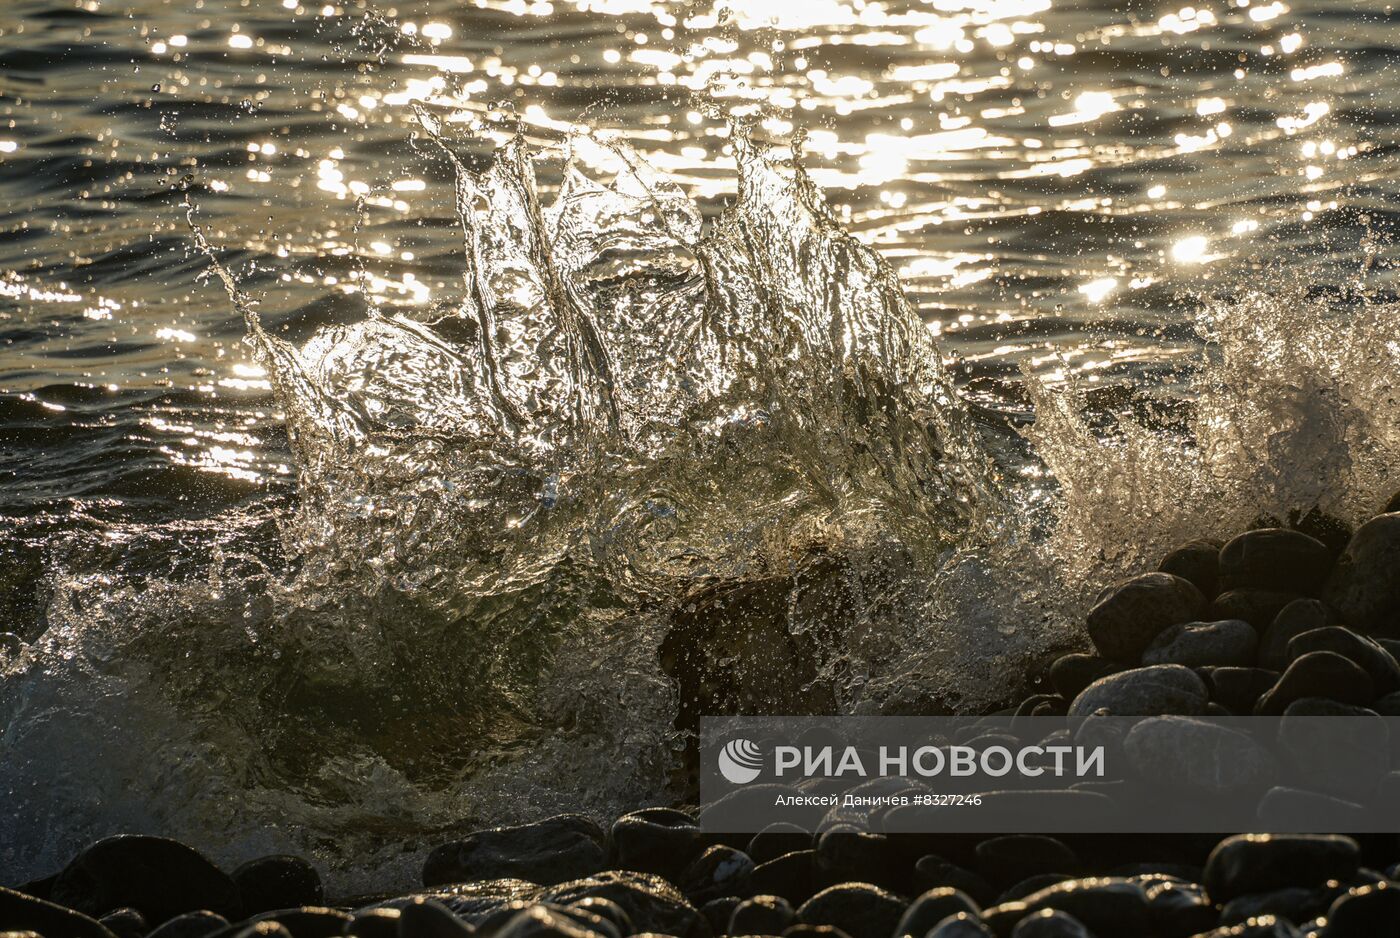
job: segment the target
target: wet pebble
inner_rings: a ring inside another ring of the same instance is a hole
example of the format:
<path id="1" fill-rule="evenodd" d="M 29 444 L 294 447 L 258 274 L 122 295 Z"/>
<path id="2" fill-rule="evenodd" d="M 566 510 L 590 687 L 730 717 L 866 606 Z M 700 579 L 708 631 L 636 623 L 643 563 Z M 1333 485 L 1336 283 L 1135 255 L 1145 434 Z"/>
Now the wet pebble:
<path id="1" fill-rule="evenodd" d="M 1036 874 L 1070 874 L 1078 869 L 1080 862 L 1073 850 L 1060 840 L 1050 836 L 1025 834 L 1001 836 L 984 840 L 977 845 L 974 852 L 974 864 L 978 872 L 992 881 L 1004 884 L 1016 883 Z"/>
<path id="2" fill-rule="evenodd" d="M 1154 784 L 1197 792 L 1208 799 L 1263 788 L 1274 776 L 1278 766 L 1272 754 L 1251 736 L 1214 722 L 1177 716 L 1162 716 L 1137 722 L 1126 736 L 1123 749 L 1129 764 L 1139 777 Z"/>
<path id="3" fill-rule="evenodd" d="M 172 840 L 151 836 L 124 835 L 103 839 L 86 848 L 59 874 L 51 889 L 51 901 L 86 914 L 99 915 L 124 906 L 139 910 L 148 922 L 160 923 L 188 911 L 209 910 L 233 920 L 242 916 L 241 901 L 235 882 L 194 849 Z"/>
<path id="4" fill-rule="evenodd" d="M 751 839 L 746 850 L 755 863 L 763 863 L 788 853 L 813 848 L 813 834 L 794 824 L 783 822 L 777 822 L 766 827 Z"/>
<path id="5" fill-rule="evenodd" d="M 1211 701 L 1218 703 L 1231 713 L 1237 715 L 1250 715 L 1259 698 L 1277 682 L 1281 672 L 1253 667 L 1209 667 L 1196 670 L 1206 684 Z"/>
<path id="6" fill-rule="evenodd" d="M 1215 598 L 1208 607 L 1208 617 L 1215 620 L 1238 619 L 1246 621 L 1261 633 L 1274 621 L 1282 609 L 1302 597 L 1296 593 L 1247 588 L 1241 588 L 1222 593 Z"/>
<path id="7" fill-rule="evenodd" d="M 1260 697 L 1255 706 L 1254 715 L 1280 716 L 1293 701 L 1311 697 L 1321 697 L 1344 703 L 1364 704 L 1375 698 L 1373 683 L 1367 672 L 1350 659 L 1331 651 L 1315 651 L 1300 656 L 1292 661 L 1273 688 Z"/>
<path id="8" fill-rule="evenodd" d="M 538 900 L 567 906 L 585 898 L 596 897 L 607 899 L 621 907 L 639 931 L 661 933 L 683 938 L 708 933 L 708 927 L 702 927 L 703 918 L 674 886 L 658 876 L 628 871 L 604 871 L 593 876 L 543 889 L 535 896 Z"/>
<path id="9" fill-rule="evenodd" d="M 959 890 L 948 887 L 939 887 L 925 892 L 914 899 L 904 911 L 893 933 L 894 938 L 921 938 L 938 924 L 951 916 L 961 913 L 976 915 L 980 912 L 980 907 L 971 897 Z"/>
<path id="10" fill-rule="evenodd" d="M 815 865 L 816 853 L 813 849 L 792 852 L 756 866 L 751 879 L 751 886 L 755 893 L 780 895 L 795 904 L 801 904 L 815 893 Z"/>
<path id="11" fill-rule="evenodd" d="M 380 908 L 361 909 L 353 914 L 351 923 L 347 925 L 344 934 L 356 938 L 397 938 L 398 930 L 398 921 L 401 916 L 400 909 Z"/>
<path id="12" fill-rule="evenodd" d="M 611 827 L 612 865 L 617 868 L 673 877 L 683 870 L 703 852 L 708 843 L 693 817 L 681 811 L 668 808 L 646 808 L 620 817 Z"/>
<path id="13" fill-rule="evenodd" d="M 149 938 L 204 938 L 227 928 L 230 923 L 223 916 L 204 910 L 182 914 L 169 920 L 150 932 Z"/>
<path id="14" fill-rule="evenodd" d="M 1393 512 L 1374 517 L 1358 529 L 1337 561 L 1323 596 L 1328 605 L 1337 611 L 1344 622 L 1362 633 L 1395 636 L 1400 629 L 1400 513 Z"/>
<path id="15" fill-rule="evenodd" d="M 1393 882 L 1381 882 L 1352 889 L 1335 899 L 1326 914 L 1326 938 L 1394 938 L 1400 934 L 1400 890 Z"/>
<path id="16" fill-rule="evenodd" d="M 733 910 L 725 933 L 731 935 L 779 935 L 795 921 L 795 911 L 787 900 L 779 896 L 759 895 L 742 901 Z"/>
<path id="17" fill-rule="evenodd" d="M 129 908 L 121 908 L 108 913 L 102 916 L 99 921 L 118 938 L 139 938 L 147 933 L 150 929 L 145 917 L 137 910 Z"/>
<path id="18" fill-rule="evenodd" d="M 1327 547 L 1316 539 L 1297 531 L 1284 528 L 1263 528 L 1242 533 L 1225 544 L 1219 554 L 1219 580 L 1221 589 L 1225 591 L 1244 588 L 1315 595 L 1320 591 L 1330 572 L 1331 554 Z"/>
<path id="19" fill-rule="evenodd" d="M 1024 918 L 1017 924 L 1012 933 L 1012 938 L 1095 938 L 1078 919 L 1066 913 L 1051 909 L 1043 909 Z"/>
<path id="20" fill-rule="evenodd" d="M 933 929 L 928 932 L 925 938 L 995 938 L 994 933 L 976 916 L 966 912 L 961 912 L 950 916 L 937 924 Z"/>
<path id="21" fill-rule="evenodd" d="M 111 932 L 97 920 L 68 908 L 0 886 L 0 931 L 36 932 L 45 935 L 59 935 L 65 938 L 114 938 Z"/>
<path id="22" fill-rule="evenodd" d="M 1184 544 L 1168 553 L 1159 564 L 1159 571 L 1180 577 L 1192 583 L 1208 601 L 1218 594 L 1220 542 L 1209 540 L 1196 540 Z"/>
<path id="23" fill-rule="evenodd" d="M 1278 726 L 1277 740 L 1280 753 L 1292 757 L 1300 782 L 1310 789 L 1354 801 L 1368 799 L 1390 767 L 1390 733 L 1387 721 L 1371 710 L 1320 698 L 1305 698 L 1288 705 Z"/>
<path id="24" fill-rule="evenodd" d="M 1342 655 L 1364 669 L 1371 678 L 1374 695 L 1379 696 L 1400 690 L 1400 665 L 1390 653 L 1374 641 L 1343 627 L 1332 626 L 1308 631 L 1297 635 L 1288 642 L 1287 651 L 1290 662 L 1310 652 L 1329 651 Z"/>
<path id="25" fill-rule="evenodd" d="M 1199 715 L 1204 712 L 1208 699 L 1206 688 L 1199 676 L 1189 669 L 1179 665 L 1157 665 L 1122 672 L 1100 679 L 1087 687 L 1071 702 L 1069 716 L 1088 716 L 1102 710 L 1117 716 L 1133 715 L 1148 716 L 1163 714 Z"/>
<path id="26" fill-rule="evenodd" d="M 949 888 L 961 891 L 969 896 L 980 905 L 986 905 L 995 901 L 998 893 L 983 877 L 940 856 L 929 853 L 915 861 L 914 872 L 915 888 L 922 891 Z"/>
<path id="27" fill-rule="evenodd" d="M 1089 611 L 1087 618 L 1088 632 L 1095 647 L 1104 658 L 1119 661 L 1136 661 L 1155 637 L 1169 626 L 1197 619 L 1205 604 L 1204 598 L 1193 584 L 1180 577 L 1165 573 L 1149 573 L 1130 579 L 1113 588 Z"/>
<path id="28" fill-rule="evenodd" d="M 1167 880 L 1145 886 L 1148 903 L 1148 917 L 1152 927 L 1152 934 L 1165 938 L 1184 938 L 1210 929 L 1218 923 L 1218 911 L 1201 886 L 1194 882 Z"/>
<path id="29" fill-rule="evenodd" d="M 677 878 L 677 885 L 693 904 L 698 905 L 722 897 L 743 897 L 748 895 L 755 865 L 745 852 L 726 846 L 718 845 L 709 848 Z"/>
<path id="30" fill-rule="evenodd" d="M 700 911 L 709 924 L 713 934 L 726 934 L 726 930 L 733 913 L 741 901 L 737 896 L 724 896 L 712 899 L 700 905 Z"/>
<path id="31" fill-rule="evenodd" d="M 1071 700 L 1090 684 L 1099 679 L 1124 669 L 1123 665 L 1116 664 L 1096 655 L 1075 653 L 1062 656 L 1053 662 L 1048 672 L 1048 680 L 1059 696 L 1067 700 Z"/>
<path id="32" fill-rule="evenodd" d="M 306 861 L 298 857 L 286 855 L 271 855 L 251 860 L 237 867 L 231 875 L 239 890 L 245 914 L 253 914 L 275 909 L 320 905 L 324 900 L 323 888 L 318 872 Z"/>
<path id="33" fill-rule="evenodd" d="M 1287 647 L 1294 637 L 1303 633 L 1336 624 L 1336 615 L 1320 600 L 1303 598 L 1290 602 L 1279 611 L 1261 635 L 1257 653 L 1257 666 L 1281 672 L 1291 659 Z"/>
<path id="34" fill-rule="evenodd" d="M 1360 862 L 1360 849 L 1356 841 L 1348 837 L 1335 835 L 1267 835 L 1241 834 L 1229 837 L 1219 843 L 1210 854 L 1204 872 L 1204 885 L 1209 896 L 1217 903 L 1225 903 L 1239 896 L 1293 887 L 1309 887 L 1321 885 L 1330 879 L 1345 879 L 1356 872 Z"/>
<path id="35" fill-rule="evenodd" d="M 900 921 L 905 910 L 905 902 L 895 895 L 874 885 L 863 883 L 846 883 L 825 888 L 802 904 L 797 910 L 798 921 L 806 924 L 835 926 L 854 938 L 889 938 Z"/>
<path id="36" fill-rule="evenodd" d="M 1255 661 L 1258 635 L 1253 627 L 1242 620 L 1224 620 L 1215 622 L 1192 622 L 1169 627 L 1157 636 L 1142 654 L 1143 665 L 1177 664 L 1189 667 L 1220 666 L 1251 666 Z"/>
<path id="37" fill-rule="evenodd" d="M 587 876 L 600 871 L 605 864 L 604 833 L 590 820 L 578 815 L 561 815 L 531 824 L 478 831 L 461 840 L 438 846 L 429 853 L 424 865 L 422 879 L 425 887 L 493 878 L 516 878 L 549 885 Z"/>
<path id="38" fill-rule="evenodd" d="M 474 930 L 440 902 L 430 899 L 419 899 L 408 904 L 398 911 L 397 932 L 398 938 L 466 938 L 474 934 Z"/>
<path id="39" fill-rule="evenodd" d="M 304 907 L 298 908 L 267 911 L 251 918 L 249 922 L 277 922 L 295 938 L 331 938 L 342 934 L 352 921 L 352 916 L 344 911 L 323 907 Z"/>

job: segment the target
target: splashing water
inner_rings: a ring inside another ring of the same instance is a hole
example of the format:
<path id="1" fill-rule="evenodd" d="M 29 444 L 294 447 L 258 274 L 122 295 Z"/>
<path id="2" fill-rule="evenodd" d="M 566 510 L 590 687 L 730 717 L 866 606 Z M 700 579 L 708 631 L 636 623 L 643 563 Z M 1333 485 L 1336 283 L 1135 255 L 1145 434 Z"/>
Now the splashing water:
<path id="1" fill-rule="evenodd" d="M 1059 487 L 1054 553 L 1084 576 L 1101 582 L 1153 562 L 1172 546 L 1194 538 L 1226 539 L 1259 523 L 1326 524 L 1325 518 L 1353 526 L 1377 512 L 1400 483 L 1400 306 L 1367 293 L 1362 278 L 1338 293 L 1312 289 L 1300 276 L 1272 272 L 1264 289 L 1252 284 L 1229 295 L 1203 298 L 1195 325 L 1207 345 L 1186 386 L 1187 414 L 1173 432 L 1158 421 L 1124 418 L 1103 430 L 1087 417 L 1084 392 L 1029 381 L 1037 418 L 1027 434 Z M 1367 259 L 1375 246 L 1363 244 Z"/>
<path id="2" fill-rule="evenodd" d="M 22 809 L 0 821 L 5 863 L 22 874 L 46 874 L 85 840 L 117 830 L 155 830 L 188 840 L 225 862 L 274 849 L 314 854 L 344 892 L 410 881 L 423 845 L 457 829 L 575 809 L 600 815 L 685 796 L 685 743 L 701 712 L 918 712 L 989 709 L 1018 694 L 1032 662 L 1084 641 L 1073 624 L 1093 587 L 1184 538 L 1234 532 L 1262 513 L 1317 508 L 1352 519 L 1373 505 L 1397 459 L 1394 308 L 1367 300 L 1334 309 L 1287 289 L 1207 303 L 1199 326 L 1211 344 L 1193 379 L 1193 415 L 1180 433 L 1124 416 L 1106 431 L 1081 394 L 1030 381 L 1038 419 L 1027 433 L 1044 464 L 1031 481 L 1010 479 L 996 455 L 1015 441 L 963 405 L 889 267 L 832 221 L 799 162 L 735 132 L 739 198 L 708 227 L 686 195 L 625 148 L 582 137 L 569 144 L 615 172 L 600 182 L 569 161 L 556 201 L 544 209 L 535 191 L 533 154 L 517 139 L 482 173 L 469 172 L 432 118 L 419 114 L 430 141 L 454 172 L 464 260 L 461 302 L 424 322 L 371 309 L 363 321 L 324 328 L 299 348 L 269 334 L 230 274 L 215 261 L 280 397 L 298 466 L 298 504 L 225 513 L 206 578 L 70 576 L 56 590 L 44 635 L 7 661 L 0 711 L 7 754 L 0 785 Z"/>
<path id="3" fill-rule="evenodd" d="M 226 855 L 271 848 L 312 850 L 344 875 L 385 868 L 432 831 L 571 808 L 604 814 L 684 794 L 673 772 L 699 712 L 824 712 L 897 706 L 984 707 L 1006 697 L 1016 680 L 973 665 L 989 648 L 954 628 L 939 630 L 934 571 L 1006 526 L 999 473 L 888 266 L 833 223 L 799 165 L 738 134 L 740 197 L 708 231 L 691 201 L 624 147 L 574 141 L 605 149 L 616 175 L 604 185 L 570 164 L 559 197 L 545 210 L 536 196 L 531 153 L 515 140 L 481 174 L 469 173 L 425 114 L 429 135 L 456 173 L 465 262 L 462 303 L 429 323 L 373 311 L 359 323 L 325 328 L 299 349 L 268 334 L 231 276 L 216 263 L 281 398 L 298 464 L 299 504 L 280 532 L 290 559 L 284 571 L 225 556 L 203 584 L 72 582 L 43 637 L 18 660 L 5 716 L 14 758 L 0 775 L 37 808 L 8 823 L 7 842 L 26 846 L 15 863 L 40 870 L 103 828 L 161 829 Z M 37 789 L 36 769 L 84 751 L 95 770 L 67 789 Z M 917 698 L 892 679 L 920 660 Z M 1005 634 L 1007 651 L 1042 641 Z"/>

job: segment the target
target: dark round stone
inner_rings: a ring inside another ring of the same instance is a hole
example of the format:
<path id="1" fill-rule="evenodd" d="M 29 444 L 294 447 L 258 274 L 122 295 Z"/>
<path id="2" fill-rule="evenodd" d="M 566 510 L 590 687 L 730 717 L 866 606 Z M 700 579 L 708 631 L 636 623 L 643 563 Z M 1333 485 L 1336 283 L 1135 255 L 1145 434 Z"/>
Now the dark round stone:
<path id="1" fill-rule="evenodd" d="M 897 896 L 870 884 L 860 883 L 845 883 L 826 888 L 803 903 L 797 910 L 798 921 L 806 924 L 829 925 L 839 928 L 853 938 L 889 938 L 903 916 L 906 904 Z"/>
<path id="2" fill-rule="evenodd" d="M 1096 681 L 1079 694 L 1070 705 L 1069 716 L 1088 716 L 1104 709 L 1112 716 L 1150 716 L 1162 714 L 1198 715 L 1204 712 L 1208 699 L 1205 684 L 1194 671 L 1179 665 L 1157 665 L 1117 673 Z"/>
<path id="3" fill-rule="evenodd" d="M 735 896 L 720 896 L 712 899 L 700 905 L 700 911 L 709 924 L 711 931 L 717 935 L 724 935 L 733 913 L 739 905 L 741 900 Z"/>
<path id="4" fill-rule="evenodd" d="M 114 938 L 113 934 L 98 921 L 73 910 L 8 888 L 0 887 L 0 930 L 38 933 L 44 936 L 59 936 L 63 938 Z"/>
<path id="5" fill-rule="evenodd" d="M 945 919 L 961 912 L 977 915 L 981 909 L 971 897 L 957 889 L 942 887 L 926 891 L 917 897 L 905 910 L 893 934 L 894 938 L 920 938 Z"/>
<path id="6" fill-rule="evenodd" d="M 1048 873 L 1043 873 L 1030 876 L 1013 884 L 1002 892 L 997 898 L 997 904 L 1004 904 L 1019 901 L 1030 895 L 1050 887 L 1074 878 L 1068 874 Z"/>
<path id="7" fill-rule="evenodd" d="M 1282 528 L 1264 528 L 1246 532 L 1226 543 L 1219 555 L 1219 580 L 1221 589 L 1226 591 L 1244 588 L 1317 595 L 1330 572 L 1331 553 L 1323 543 L 1298 531 Z"/>
<path id="8" fill-rule="evenodd" d="M 782 934 L 784 938 L 851 938 L 847 933 L 836 927 L 825 925 L 812 925 L 798 922 L 788 927 Z"/>
<path id="9" fill-rule="evenodd" d="M 1225 904 L 1220 915 L 1220 925 L 1236 925 L 1268 915 L 1294 922 L 1306 921 L 1325 913 L 1334 895 L 1333 891 L 1325 888 L 1290 887 L 1263 893 L 1254 893 L 1238 897 Z"/>
<path id="10" fill-rule="evenodd" d="M 777 822 L 769 825 L 755 835 L 749 843 L 746 851 L 755 863 L 764 863 L 790 852 L 812 849 L 814 845 L 813 834 L 794 824 L 787 822 Z"/>
<path id="11" fill-rule="evenodd" d="M 1259 698 L 1254 711 L 1255 715 L 1279 716 L 1294 701 L 1310 697 L 1321 697 L 1344 703 L 1364 704 L 1375 698 L 1372 680 L 1365 670 L 1349 659 L 1332 651 L 1317 651 L 1305 654 L 1295 659 L 1279 679 L 1275 686 Z"/>
<path id="12" fill-rule="evenodd" d="M 1257 663 L 1259 667 L 1282 671 L 1291 659 L 1288 653 L 1288 643 L 1299 634 L 1336 624 L 1336 615 L 1319 600 L 1303 598 L 1292 601 L 1281 609 L 1261 635 L 1257 653 Z"/>
<path id="13" fill-rule="evenodd" d="M 1180 577 L 1192 583 L 1207 600 L 1214 598 L 1218 591 L 1220 542 L 1211 540 L 1194 540 L 1173 550 L 1164 557 L 1159 566 L 1158 571 Z"/>
<path id="14" fill-rule="evenodd" d="M 601 897 L 614 902 L 626 912 L 638 932 L 654 932 L 687 938 L 704 920 L 674 886 L 657 876 L 628 871 L 605 871 L 586 878 L 542 889 L 535 897 L 539 901 L 568 906 L 588 897 Z M 697 934 L 703 934 L 705 930 L 702 926 Z"/>
<path id="15" fill-rule="evenodd" d="M 938 923 L 932 930 L 928 932 L 925 938 L 995 938 L 994 934 L 976 915 L 966 912 L 959 912 Z"/>
<path id="16" fill-rule="evenodd" d="M 825 884 L 853 881 L 867 882 L 885 888 L 897 891 L 907 888 L 905 872 L 897 861 L 897 853 L 886 835 L 847 829 L 833 829 L 822 834 L 817 841 L 817 874 L 821 882 Z"/>
<path id="17" fill-rule="evenodd" d="M 914 876 L 915 888 L 926 892 L 942 888 L 950 888 L 965 893 L 981 906 L 993 903 L 998 895 L 996 889 L 981 876 L 947 860 L 941 856 L 930 854 L 918 859 L 915 864 Z"/>
<path id="18" fill-rule="evenodd" d="M 139 911 L 129 908 L 123 908 L 112 911 L 101 917 L 99 921 L 118 938 L 140 938 L 151 930 L 145 918 Z"/>
<path id="19" fill-rule="evenodd" d="M 693 904 L 700 905 L 717 898 L 744 896 L 748 894 L 755 864 L 744 852 L 727 846 L 717 845 L 709 848 L 680 875 L 676 884 Z"/>
<path id="20" fill-rule="evenodd" d="M 513 878 L 549 885 L 587 876 L 601 870 L 605 866 L 604 834 L 593 821 L 578 815 L 561 815 L 531 824 L 478 831 L 461 840 L 439 846 L 429 853 L 423 869 L 423 885 L 429 886 L 496 878 Z"/>
<path id="21" fill-rule="evenodd" d="M 1270 625 L 1284 607 L 1301 597 L 1296 592 L 1283 592 L 1251 588 L 1240 588 L 1220 593 L 1208 606 L 1208 618 L 1217 620 L 1238 619 L 1246 621 L 1261 633 Z"/>
<path id="22" fill-rule="evenodd" d="M 1145 665 L 1166 664 L 1179 664 L 1189 667 L 1220 666 L 1251 666 L 1255 661 L 1258 635 L 1253 626 L 1242 620 L 1223 620 L 1214 622 L 1192 622 L 1169 627 L 1157 636 L 1144 651 L 1141 662 Z"/>
<path id="23" fill-rule="evenodd" d="M 241 901 L 235 882 L 195 850 L 170 839 L 125 834 L 98 841 L 81 852 L 59 875 L 52 886 L 52 901 L 93 916 L 126 906 L 139 910 L 148 922 L 161 923 L 180 914 L 203 909 L 215 912 L 233 920 L 242 916 Z"/>
<path id="24" fill-rule="evenodd" d="M 353 938 L 397 938 L 400 910 L 387 908 L 370 908 L 360 910 L 353 914 L 351 923 L 347 925 L 344 934 Z"/>
<path id="25" fill-rule="evenodd" d="M 1136 776 L 1158 785 L 1216 800 L 1242 793 L 1262 791 L 1277 775 L 1277 763 L 1272 754 L 1249 734 L 1219 722 L 1172 715 L 1166 715 L 1137 722 L 1125 738 L 1123 751 Z"/>
<path id="26" fill-rule="evenodd" d="M 1218 911 L 1199 884 L 1188 881 L 1166 880 L 1146 886 L 1149 918 L 1154 926 L 1154 934 L 1176 938 L 1183 938 L 1209 930 L 1218 923 Z"/>
<path id="27" fill-rule="evenodd" d="M 745 935 L 779 935 L 795 921 L 795 912 L 790 903 L 780 896 L 763 895 L 751 897 L 739 903 L 732 913 L 727 928 L 715 933 L 740 936 Z"/>
<path id="28" fill-rule="evenodd" d="M 984 840 L 976 846 L 974 853 L 976 870 L 994 883 L 1011 884 L 1033 875 L 1049 873 L 1072 874 L 1078 869 L 1080 862 L 1074 851 L 1058 839 L 1049 836 L 1025 834 L 1000 836 Z"/>
<path id="29" fill-rule="evenodd" d="M 316 869 L 302 858 L 288 855 L 273 855 L 251 860 L 234 870 L 232 877 L 239 889 L 245 913 L 254 914 L 270 910 L 319 905 L 324 901 L 322 883 Z"/>
<path id="30" fill-rule="evenodd" d="M 1276 683 L 1280 675 L 1277 671 L 1251 667 L 1209 667 L 1198 669 L 1198 673 L 1205 682 L 1212 701 L 1219 703 L 1233 715 L 1249 715 L 1260 697 Z"/>
<path id="31" fill-rule="evenodd" d="M 1125 669 L 1123 665 L 1114 663 L 1095 655 L 1076 653 L 1062 656 L 1054 661 L 1049 669 L 1048 678 L 1057 693 L 1066 700 L 1072 700 L 1086 687 L 1098 679 Z"/>
<path id="32" fill-rule="evenodd" d="M 294 938 L 333 938 L 342 934 L 352 921 L 352 916 L 344 911 L 323 907 L 303 907 L 297 908 L 267 911 L 250 919 L 251 922 L 276 922 L 286 929 Z"/>
<path id="33" fill-rule="evenodd" d="M 589 896 L 570 904 L 569 908 L 577 910 L 590 915 L 597 916 L 610 922 L 619 935 L 626 936 L 633 934 L 636 930 L 630 918 L 625 910 L 615 902 L 600 896 Z"/>
<path id="34" fill-rule="evenodd" d="M 201 910 L 182 914 L 167 921 L 150 933 L 148 938 L 204 938 L 229 927 L 229 922 L 224 917 L 208 911 Z M 376 938 L 376 936 L 366 936 L 366 938 Z"/>
<path id="35" fill-rule="evenodd" d="M 1195 586 L 1183 578 L 1164 573 L 1150 573 L 1133 578 L 1117 585 L 1089 611 L 1086 623 L 1091 640 L 1100 654 L 1110 660 L 1132 662 L 1139 660 L 1142 652 L 1158 634 L 1169 626 L 1198 619 L 1206 600 Z"/>
<path id="36" fill-rule="evenodd" d="M 1326 830 L 1358 830 L 1365 827 L 1368 814 L 1364 807 L 1351 801 L 1314 791 L 1282 786 L 1277 786 L 1268 790 L 1260 801 L 1257 812 L 1262 827 L 1286 829 L 1304 824 Z"/>
<path id="37" fill-rule="evenodd" d="M 1344 879 L 1356 873 L 1360 862 L 1360 848 L 1354 839 L 1336 835 L 1287 835 L 1242 834 L 1229 837 L 1219 843 L 1210 854 L 1204 872 L 1204 885 L 1209 896 L 1215 903 L 1225 903 L 1240 896 L 1294 887 L 1313 887 L 1322 885 L 1331 879 Z"/>
<path id="38" fill-rule="evenodd" d="M 1400 665 L 1389 652 L 1374 641 L 1340 626 L 1331 626 L 1301 633 L 1288 642 L 1288 653 L 1290 661 L 1310 652 L 1329 651 L 1341 654 L 1365 670 L 1371 678 L 1375 695 L 1384 695 L 1400 689 Z"/>
<path id="39" fill-rule="evenodd" d="M 1400 513 L 1387 513 L 1369 520 L 1358 529 L 1337 561 L 1322 598 L 1337 612 L 1345 623 L 1363 634 L 1375 634 L 1394 637 L 1400 629 Z"/>
<path id="40" fill-rule="evenodd" d="M 497 930 L 492 938 L 590 938 L 601 934 L 591 930 L 578 919 L 568 914 L 566 910 L 544 904 L 534 904 L 517 912 Z M 446 930 L 446 921 L 440 925 L 445 931 L 435 935 L 423 934 L 420 938 L 453 938 Z M 464 935 L 476 934 L 464 923 L 460 923 L 465 930 Z M 401 938 L 412 938 L 405 934 L 401 931 Z"/>
<path id="41" fill-rule="evenodd" d="M 611 832 L 614 855 L 613 863 L 619 869 L 651 873 L 672 879 L 698 858 L 709 844 L 693 818 L 679 811 L 663 808 L 650 808 L 624 815 L 614 823 Z"/>
<path id="42" fill-rule="evenodd" d="M 758 865 L 755 869 L 751 881 L 752 888 L 756 894 L 769 894 L 781 896 L 795 905 L 803 903 L 816 892 L 816 850 L 801 850 L 792 852 Z"/>
<path id="43" fill-rule="evenodd" d="M 1022 919 L 1016 926 L 1012 933 L 1012 938 L 1094 938 L 1080 921 L 1067 913 L 1051 909 L 1043 909 Z"/>
<path id="44" fill-rule="evenodd" d="M 1067 913 L 1077 919 L 1095 934 L 1103 936 L 1148 934 L 1149 928 L 1147 896 L 1141 883 L 1132 879 L 1101 877 L 1065 881 L 1032 894 L 1017 904 L 1024 910 L 1013 917 L 1017 922 L 1044 909 L 1053 909 Z"/>
<path id="45" fill-rule="evenodd" d="M 278 922 L 272 921 L 256 921 L 232 926 L 229 932 L 225 933 L 228 938 L 294 938 L 288 930 Z"/>
<path id="46" fill-rule="evenodd" d="M 1392 882 L 1381 882 L 1351 889 L 1336 899 L 1326 913 L 1328 938 L 1390 938 L 1400 934 L 1400 889 Z"/>

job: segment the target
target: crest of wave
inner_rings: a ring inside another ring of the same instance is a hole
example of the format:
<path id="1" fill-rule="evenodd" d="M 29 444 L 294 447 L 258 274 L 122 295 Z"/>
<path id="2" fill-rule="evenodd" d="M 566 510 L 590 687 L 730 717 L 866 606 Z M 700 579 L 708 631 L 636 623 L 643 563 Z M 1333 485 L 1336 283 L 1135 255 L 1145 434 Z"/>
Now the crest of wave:
<path id="1" fill-rule="evenodd" d="M 620 146 L 598 150 L 614 175 L 604 184 L 571 164 L 549 208 L 537 196 L 531 155 L 518 139 L 499 149 L 485 172 L 468 172 L 425 114 L 425 128 L 454 169 L 465 266 L 460 304 L 429 322 L 379 313 L 323 330 L 299 348 L 269 335 L 230 274 L 215 262 L 275 383 L 299 465 L 298 506 L 280 525 L 286 562 L 268 560 L 243 531 L 270 528 L 267 517 L 213 519 L 224 551 L 204 584 L 75 575 L 60 582 L 47 633 L 6 668 L 0 711 L 8 751 L 0 781 L 23 808 L 0 823 L 9 868 L 41 876 L 92 837 L 133 828 L 175 835 L 226 861 L 278 848 L 315 854 L 344 890 L 384 885 L 386 869 L 408 882 L 417 849 L 451 830 L 575 809 L 602 816 L 685 794 L 683 747 L 700 713 L 907 712 L 987 708 L 1015 692 L 1025 660 L 1064 638 L 1046 625 L 1028 563 L 1021 583 L 993 558 L 1019 544 L 979 431 L 951 387 L 929 336 L 885 263 L 834 224 L 800 166 L 736 134 L 739 197 L 711 224 L 679 189 Z M 54 785 L 55 764 L 84 763 Z"/>
<path id="2" fill-rule="evenodd" d="M 1028 380 L 1038 418 L 1027 434 L 1060 487 L 1055 552 L 1073 567 L 1100 577 L 1133 571 L 1185 540 L 1205 537 L 1228 538 L 1267 519 L 1272 523 L 1304 523 L 1323 515 L 1353 524 L 1373 514 L 1392 492 L 1400 470 L 1400 308 L 1352 288 L 1338 295 L 1308 289 L 1300 274 L 1277 273 L 1266 287 L 1252 286 L 1233 295 L 1203 299 L 1195 324 L 1206 345 L 1188 380 L 1189 416 L 1184 433 L 1171 433 L 1123 418 L 1107 433 L 1090 428 L 1081 391 Z"/>

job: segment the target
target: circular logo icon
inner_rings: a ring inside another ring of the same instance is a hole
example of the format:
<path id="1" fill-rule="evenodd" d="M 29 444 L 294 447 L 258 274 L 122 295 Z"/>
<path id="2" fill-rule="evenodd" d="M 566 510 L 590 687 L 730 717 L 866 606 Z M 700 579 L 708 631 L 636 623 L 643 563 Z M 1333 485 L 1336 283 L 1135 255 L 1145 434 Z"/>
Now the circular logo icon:
<path id="1" fill-rule="evenodd" d="M 734 739 L 727 743 L 719 753 L 718 764 L 720 772 L 725 779 L 734 784 L 747 784 L 759 776 L 762 765 L 762 754 L 758 745 L 746 739 Z"/>

